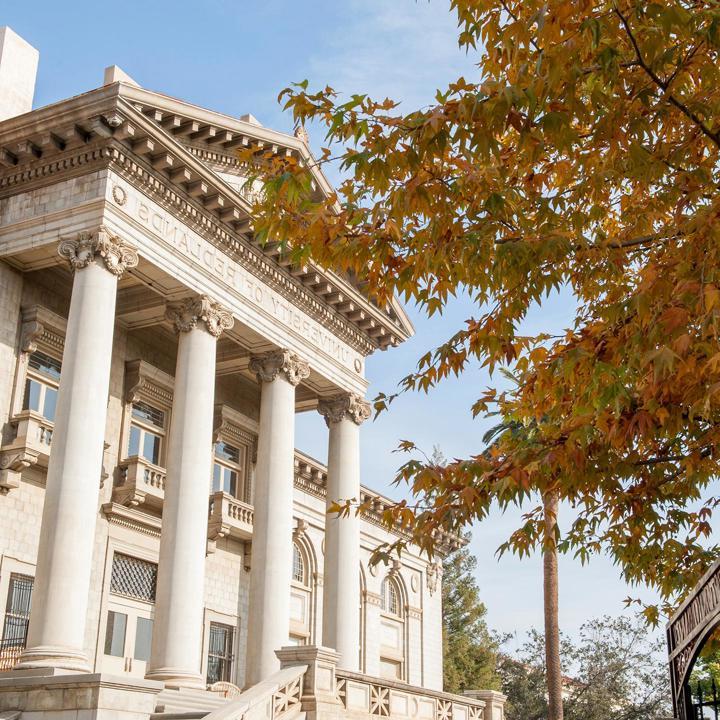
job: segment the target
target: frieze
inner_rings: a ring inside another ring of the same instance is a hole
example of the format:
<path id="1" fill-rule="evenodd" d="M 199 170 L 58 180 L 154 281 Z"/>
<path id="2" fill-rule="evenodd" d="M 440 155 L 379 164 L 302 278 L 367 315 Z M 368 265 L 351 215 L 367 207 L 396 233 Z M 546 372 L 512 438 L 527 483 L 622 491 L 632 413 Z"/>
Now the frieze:
<path id="1" fill-rule="evenodd" d="M 303 320 L 291 311 L 296 307 L 318 322 L 321 330 L 330 329 L 332 333 L 329 338 L 320 338 L 312 343 L 321 348 L 331 339 L 338 338 L 363 355 L 369 355 L 377 346 L 335 311 L 321 304 L 311 292 L 289 277 L 269 261 L 263 253 L 225 230 L 220 223 L 212 219 L 132 159 L 118 148 L 112 147 L 113 169 L 122 177 L 147 192 L 165 209 L 172 208 L 169 216 L 155 212 L 145 203 L 146 209 L 140 209 L 144 199 L 135 195 L 136 187 L 132 188 L 123 210 L 141 222 L 156 235 L 173 244 L 182 252 L 186 250 L 186 256 L 205 267 L 222 280 L 257 304 L 262 300 L 257 289 L 261 282 L 280 293 L 279 302 L 273 303 L 268 297 L 264 303 L 274 316 L 297 331 L 310 330 L 302 325 Z M 202 231 L 203 238 L 186 237 L 185 226 Z M 222 257 L 208 253 L 204 244 L 219 250 Z M 357 371 L 354 361 L 351 367 Z M 247 282 L 242 284 L 243 276 Z"/>

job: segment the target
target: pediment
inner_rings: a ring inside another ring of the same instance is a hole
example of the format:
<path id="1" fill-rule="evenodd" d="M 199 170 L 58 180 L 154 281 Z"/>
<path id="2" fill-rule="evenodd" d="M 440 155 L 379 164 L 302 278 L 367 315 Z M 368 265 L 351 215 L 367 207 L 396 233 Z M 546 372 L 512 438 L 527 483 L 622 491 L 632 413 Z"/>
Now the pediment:
<path id="1" fill-rule="evenodd" d="M 241 146 L 294 155 L 311 164 L 312 156 L 301 138 L 273 131 L 249 121 L 229 117 L 152 92 L 120 83 L 116 83 L 0 123 L 0 198 L 21 192 L 21 187 L 57 182 L 64 176 L 86 172 L 90 164 L 111 165 L 121 157 L 135 167 L 146 186 L 167 194 L 171 202 L 182 202 L 212 225 L 216 240 L 231 253 L 241 245 L 259 254 L 289 281 L 356 327 L 367 339 L 370 347 L 384 349 L 403 341 L 413 333 L 413 328 L 397 300 L 382 309 L 368 299 L 350 280 L 312 264 L 295 265 L 279 244 L 258 245 L 253 239 L 250 197 L 240 182 L 232 181 L 242 175 L 235 149 Z M 319 170 L 316 175 L 317 193 L 331 192 L 331 187 Z"/>

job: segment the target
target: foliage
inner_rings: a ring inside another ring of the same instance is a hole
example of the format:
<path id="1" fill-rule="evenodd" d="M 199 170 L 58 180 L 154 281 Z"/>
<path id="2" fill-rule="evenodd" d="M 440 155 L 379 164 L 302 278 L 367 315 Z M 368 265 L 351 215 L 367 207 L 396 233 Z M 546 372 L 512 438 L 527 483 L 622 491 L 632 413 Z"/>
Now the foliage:
<path id="1" fill-rule="evenodd" d="M 565 665 L 565 688 L 564 713 L 566 720 L 658 720 L 669 716 L 667 670 L 663 663 L 664 647 L 661 640 L 653 641 L 649 636 L 644 622 L 623 617 L 615 618 L 605 617 L 583 624 L 577 641 L 562 637 L 562 654 Z M 532 631 L 517 658 L 503 657 L 499 669 L 503 682 L 503 690 L 508 696 L 507 720 L 539 720 L 547 715 L 544 670 L 544 640 L 542 634 Z"/>
<path id="2" fill-rule="evenodd" d="M 439 529 L 457 530 L 487 515 L 494 501 L 502 508 L 553 492 L 575 508 L 576 518 L 559 541 L 559 549 L 585 559 L 593 552 L 610 551 L 628 582 L 644 582 L 660 591 L 666 612 L 701 575 L 719 549 L 708 545 L 712 512 L 718 501 L 709 483 L 720 469 L 720 350 L 718 343 L 720 303 L 720 7 L 713 0 L 450 0 L 459 24 L 459 46 L 479 56 L 476 78 L 461 78 L 438 92 L 432 106 L 403 112 L 396 102 L 357 94 L 343 99 L 330 87 L 313 92 L 304 81 L 280 94 L 298 123 L 324 123 L 328 144 L 317 164 L 337 160 L 347 176 L 335 195 L 320 195 L 310 169 L 295 158 L 274 159 L 255 150 L 242 154 L 264 179 L 264 193 L 255 205 L 255 232 L 260 242 L 281 241 L 297 262 L 314 261 L 360 279 L 382 308 L 394 292 L 434 314 L 461 290 L 471 294 L 478 312 L 442 344 L 424 354 L 398 391 L 425 391 L 474 364 L 509 373 L 513 386 L 495 383 L 471 407 L 475 414 L 495 413 L 527 432 L 505 432 L 491 448 L 440 467 L 415 454 L 399 471 L 398 481 L 408 481 L 418 503 L 400 503 L 386 512 L 388 522 L 399 521 L 414 530 L 416 542 L 431 552 Z M 528 311 L 559 291 L 576 307 L 573 325 L 560 335 L 522 333 Z M 542 506 L 536 505 L 503 548 L 523 555 L 542 543 Z M 374 406 L 382 412 L 396 396 L 379 395 Z M 646 618 L 656 622 L 660 608 L 647 607 Z"/>
<path id="3" fill-rule="evenodd" d="M 478 561 L 470 552 L 466 544 L 443 559 L 442 601 L 443 621 L 444 690 L 448 692 L 461 693 L 467 689 L 499 689 L 499 680 L 496 669 L 498 642 L 490 633 L 485 622 L 486 609 L 480 598 L 480 591 L 474 576 Z M 464 538 L 468 543 L 471 536 L 467 533 Z"/>

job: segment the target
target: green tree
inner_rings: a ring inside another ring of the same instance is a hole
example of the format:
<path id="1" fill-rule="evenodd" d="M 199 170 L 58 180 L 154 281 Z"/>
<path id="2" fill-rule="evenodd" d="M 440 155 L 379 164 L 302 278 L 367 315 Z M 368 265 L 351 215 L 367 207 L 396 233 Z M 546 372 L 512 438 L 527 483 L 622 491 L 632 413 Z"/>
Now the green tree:
<path id="1" fill-rule="evenodd" d="M 664 720 L 670 713 L 668 703 L 669 689 L 664 642 L 651 636 L 645 623 L 639 619 L 603 617 L 584 623 L 576 641 L 562 635 L 564 714 L 566 720 Z M 548 715 L 544 657 L 545 643 L 541 633 L 533 631 L 516 657 L 502 657 L 499 666 L 504 692 L 508 695 L 507 720 L 544 720 Z"/>
<path id="2" fill-rule="evenodd" d="M 466 544 L 445 557 L 442 564 L 443 570 L 442 592 L 443 620 L 444 687 L 447 692 L 459 693 L 469 689 L 499 689 L 500 683 L 496 670 L 498 642 L 488 629 L 485 618 L 487 609 L 480 599 L 480 592 L 475 576 L 478 561 L 470 552 Z M 470 534 L 466 532 L 464 539 L 466 543 L 470 541 Z"/>

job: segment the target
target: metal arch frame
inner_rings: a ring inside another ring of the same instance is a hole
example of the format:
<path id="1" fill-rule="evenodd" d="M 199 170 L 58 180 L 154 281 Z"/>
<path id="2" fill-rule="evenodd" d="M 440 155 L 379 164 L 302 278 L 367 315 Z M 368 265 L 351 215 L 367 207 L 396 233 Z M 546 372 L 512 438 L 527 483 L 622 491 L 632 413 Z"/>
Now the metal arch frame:
<path id="1" fill-rule="evenodd" d="M 692 720 L 691 701 L 688 685 L 688 679 L 694 663 L 699 653 L 710 634 L 720 625 L 720 559 L 712 565 L 671 618 L 667 626 L 668 655 L 674 716 L 680 720 Z"/>

